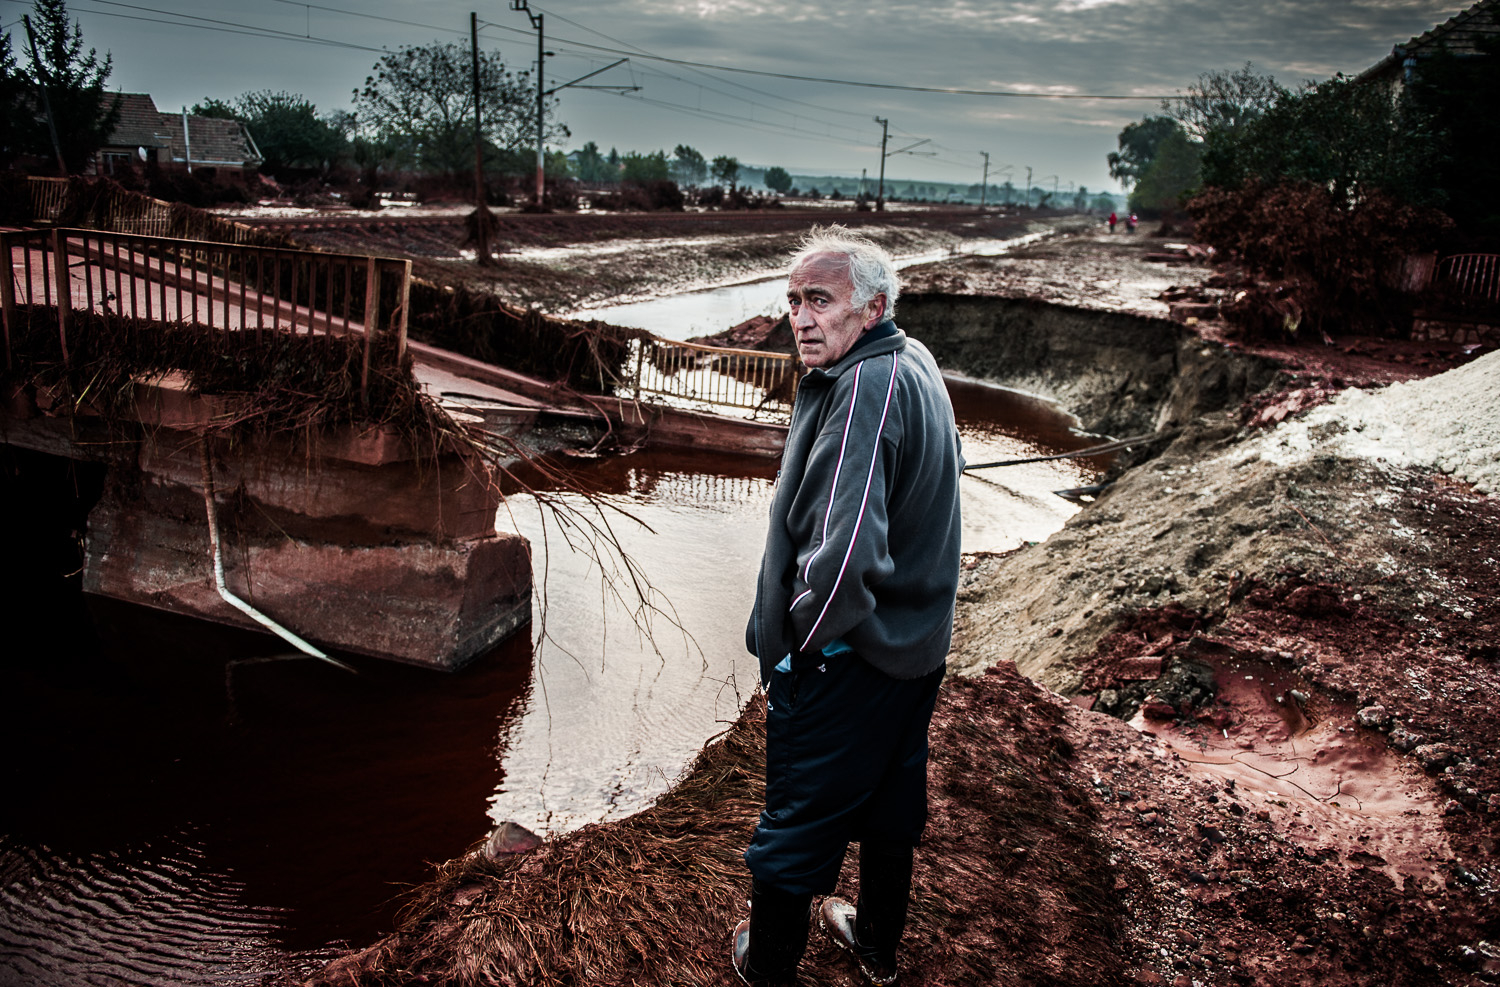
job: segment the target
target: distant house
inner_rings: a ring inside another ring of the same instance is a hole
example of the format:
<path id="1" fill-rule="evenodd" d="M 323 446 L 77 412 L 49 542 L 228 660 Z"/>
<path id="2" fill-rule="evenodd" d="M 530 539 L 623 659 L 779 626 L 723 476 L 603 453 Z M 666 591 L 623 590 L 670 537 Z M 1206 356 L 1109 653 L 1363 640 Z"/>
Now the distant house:
<path id="1" fill-rule="evenodd" d="M 1444 50 L 1458 57 L 1472 57 L 1482 54 L 1480 43 L 1487 39 L 1500 38 L 1500 0 L 1481 0 L 1447 21 L 1402 44 L 1397 44 L 1389 55 L 1359 75 L 1358 81 L 1384 84 L 1395 94 L 1408 83 L 1418 71 L 1422 60 Z"/>
<path id="2" fill-rule="evenodd" d="M 94 173 L 113 176 L 149 161 L 164 169 L 215 168 L 222 176 L 239 176 L 256 169 L 264 159 L 244 123 L 233 120 L 160 112 L 149 94 L 121 93 L 119 120 L 108 141 L 95 155 Z"/>

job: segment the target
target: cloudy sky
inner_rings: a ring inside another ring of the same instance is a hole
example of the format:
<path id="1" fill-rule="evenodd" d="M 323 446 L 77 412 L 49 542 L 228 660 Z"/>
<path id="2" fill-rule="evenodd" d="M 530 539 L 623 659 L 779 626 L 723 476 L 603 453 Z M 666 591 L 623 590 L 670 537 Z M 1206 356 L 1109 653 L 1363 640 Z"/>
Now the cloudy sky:
<path id="1" fill-rule="evenodd" d="M 567 150 L 592 139 L 603 148 L 648 151 L 688 143 L 710 157 L 726 153 L 756 165 L 781 165 L 796 173 L 876 174 L 880 165 L 880 117 L 890 120 L 891 152 L 925 139 L 914 154 L 891 154 L 887 179 L 977 182 L 988 151 L 992 177 L 1024 183 L 1028 165 L 1036 184 L 1116 189 L 1104 161 L 1123 125 L 1159 109 L 1152 97 L 1174 94 L 1208 71 L 1237 68 L 1248 61 L 1285 84 L 1360 71 L 1389 53 L 1392 46 L 1447 19 L 1462 8 L 1440 0 L 1024 0 L 806 0 L 531 0 L 545 20 L 549 85 L 578 78 L 632 52 L 629 62 L 587 81 L 641 86 L 634 94 L 567 88 L 559 116 L 573 131 Z M 70 0 L 69 10 L 82 24 L 86 43 L 114 56 L 113 87 L 151 93 L 162 110 L 262 89 L 302 93 L 323 111 L 346 107 L 383 49 L 440 41 L 468 41 L 469 11 L 478 10 L 481 46 L 500 51 L 509 67 L 528 68 L 536 57 L 536 36 L 527 17 L 503 0 L 478 7 L 470 0 L 323 0 Z M 1005 93 L 1129 98 L 1067 98 L 908 92 L 810 79 Z M 0 0 L 0 25 L 17 40 L 29 0 Z"/>

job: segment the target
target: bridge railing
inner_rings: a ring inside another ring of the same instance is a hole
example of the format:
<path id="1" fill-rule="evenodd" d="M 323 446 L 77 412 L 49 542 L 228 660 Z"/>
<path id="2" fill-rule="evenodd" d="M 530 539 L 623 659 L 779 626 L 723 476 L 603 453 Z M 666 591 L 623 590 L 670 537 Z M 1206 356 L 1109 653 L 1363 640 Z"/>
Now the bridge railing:
<path id="1" fill-rule="evenodd" d="M 30 226 L 60 226 L 95 229 L 127 234 L 211 240 L 217 242 L 280 246 L 282 237 L 178 203 L 172 203 L 123 188 L 113 182 L 78 176 L 67 178 L 26 176 Z"/>
<path id="2" fill-rule="evenodd" d="M 1436 284 L 1448 285 L 1463 295 L 1500 304 L 1500 254 L 1486 253 L 1468 253 L 1446 256 L 1439 261 L 1434 280 Z"/>
<path id="3" fill-rule="evenodd" d="M 641 395 L 659 395 L 690 406 L 724 407 L 749 410 L 756 419 L 788 420 L 797 384 L 797 365 L 794 357 L 788 354 L 718 347 L 654 338 L 634 341 L 624 368 L 628 382 L 638 399 Z"/>
<path id="4" fill-rule="evenodd" d="M 30 199 L 30 208 L 33 222 L 54 223 L 61 214 L 68 199 L 70 188 L 69 179 L 43 176 L 28 176 L 27 183 Z"/>
<path id="5" fill-rule="evenodd" d="M 363 335 L 362 391 L 368 386 L 372 341 L 381 332 L 395 336 L 395 360 L 401 361 L 406 347 L 411 262 L 403 260 L 72 229 L 53 229 L 0 233 L 0 252 L 12 265 L 12 276 L 0 280 L 0 307 L 3 311 L 7 370 L 12 366 L 12 332 L 20 305 L 56 308 L 63 359 L 68 360 L 69 313 L 84 312 L 148 321 L 181 322 L 224 331 L 235 331 L 258 344 L 275 332 L 337 337 Z"/>

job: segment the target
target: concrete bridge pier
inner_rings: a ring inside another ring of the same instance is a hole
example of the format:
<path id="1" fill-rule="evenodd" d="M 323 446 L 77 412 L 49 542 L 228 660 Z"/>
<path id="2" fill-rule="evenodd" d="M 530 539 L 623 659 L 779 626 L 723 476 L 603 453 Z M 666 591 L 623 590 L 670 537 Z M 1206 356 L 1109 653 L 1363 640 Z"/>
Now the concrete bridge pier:
<path id="1" fill-rule="evenodd" d="M 499 493 L 484 466 L 453 453 L 438 454 L 389 429 L 305 431 L 231 438 L 206 426 L 233 412 L 221 398 L 192 395 L 170 378 L 136 384 L 135 421 L 106 423 L 85 413 L 49 415 L 46 398 L 13 397 L 4 417 L 4 442 L 56 455 L 105 462 L 103 494 L 88 516 L 83 591 L 256 630 L 261 626 L 222 599 L 216 587 L 203 482 L 204 456 L 210 463 L 226 588 L 266 616 L 321 648 L 454 671 L 530 622 L 531 573 L 529 545 L 523 537 L 494 530 Z"/>

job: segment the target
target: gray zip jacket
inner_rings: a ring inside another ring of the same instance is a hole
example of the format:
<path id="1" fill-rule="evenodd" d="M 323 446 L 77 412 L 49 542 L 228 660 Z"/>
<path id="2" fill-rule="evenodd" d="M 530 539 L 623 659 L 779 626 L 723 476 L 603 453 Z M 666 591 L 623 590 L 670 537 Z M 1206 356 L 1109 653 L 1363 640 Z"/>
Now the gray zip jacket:
<path id="1" fill-rule="evenodd" d="M 813 656 L 840 639 L 881 671 L 897 679 L 917 678 L 938 668 L 950 646 L 960 558 L 959 480 L 963 463 L 952 407 L 931 352 L 887 320 L 862 335 L 853 348 L 832 367 L 811 369 L 801 380 L 777 480 L 755 604 L 746 633 L 747 646 L 759 659 L 762 684 L 768 684 L 774 667 L 788 654 Z"/>

